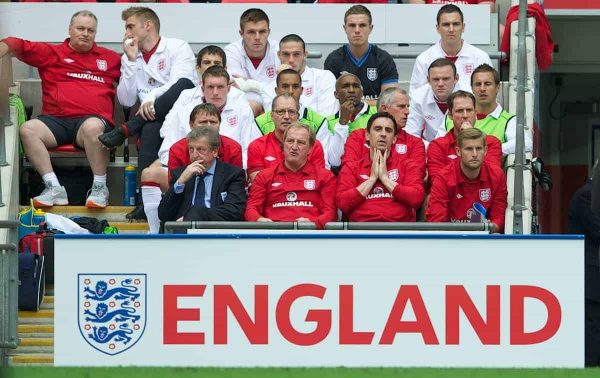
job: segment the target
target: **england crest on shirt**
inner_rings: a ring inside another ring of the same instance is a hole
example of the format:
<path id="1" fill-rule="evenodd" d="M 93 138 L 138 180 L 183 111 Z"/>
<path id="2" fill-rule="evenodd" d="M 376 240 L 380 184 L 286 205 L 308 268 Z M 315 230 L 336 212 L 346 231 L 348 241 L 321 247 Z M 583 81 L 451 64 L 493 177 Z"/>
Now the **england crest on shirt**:
<path id="1" fill-rule="evenodd" d="M 389 171 L 388 172 L 388 178 L 393 181 L 395 182 L 398 180 L 399 176 L 398 170 L 397 169 L 393 169 Z"/>
<path id="2" fill-rule="evenodd" d="M 133 347 L 140 339 L 144 333 L 146 322 L 146 274 L 104 274 L 87 273 L 78 275 L 78 323 L 80 332 L 85 341 L 93 348 L 105 354 L 112 356 L 123 352 Z"/>
<path id="3" fill-rule="evenodd" d="M 266 73 L 267 77 L 272 79 L 273 78 L 276 76 L 276 69 L 274 65 L 270 65 L 266 67 Z"/>
<path id="4" fill-rule="evenodd" d="M 96 61 L 98 69 L 102 71 L 106 71 L 107 69 L 107 61 L 102 59 L 97 59 Z"/>
<path id="5" fill-rule="evenodd" d="M 304 180 L 304 188 L 308 190 L 314 190 L 316 187 L 316 181 L 312 179 L 310 180 Z"/>
<path id="6" fill-rule="evenodd" d="M 162 71 L 166 69 L 166 61 L 163 57 L 163 59 L 160 59 L 157 63 L 157 67 L 158 71 Z"/>
<path id="7" fill-rule="evenodd" d="M 470 64 L 465 64 L 463 68 L 464 74 L 469 75 L 471 75 L 473 71 L 473 64 L 468 63 Z"/>
<path id="8" fill-rule="evenodd" d="M 378 77 L 378 72 L 377 68 L 367 68 L 366 74 L 367 72 L 367 78 L 371 81 L 375 81 Z"/>
<path id="9" fill-rule="evenodd" d="M 227 118 L 227 122 L 230 127 L 236 127 L 238 124 L 238 119 L 237 114 L 236 116 L 230 117 Z"/>
<path id="10" fill-rule="evenodd" d="M 405 144 L 396 144 L 395 147 L 396 152 L 399 154 L 406 154 L 407 152 L 407 145 Z"/>
<path id="11" fill-rule="evenodd" d="M 479 196 L 480 200 L 484 202 L 488 202 L 490 200 L 491 196 L 491 189 L 487 188 L 485 189 L 480 189 L 479 192 Z"/>
<path id="12" fill-rule="evenodd" d="M 303 92 L 304 96 L 308 96 L 306 97 L 312 96 L 313 92 L 313 87 L 306 87 Z"/>

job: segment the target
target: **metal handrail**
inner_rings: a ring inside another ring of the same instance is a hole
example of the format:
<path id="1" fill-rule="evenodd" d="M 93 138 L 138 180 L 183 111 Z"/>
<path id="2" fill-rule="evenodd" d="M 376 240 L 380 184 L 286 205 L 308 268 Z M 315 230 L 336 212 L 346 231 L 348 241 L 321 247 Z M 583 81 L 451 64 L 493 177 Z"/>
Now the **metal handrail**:
<path id="1" fill-rule="evenodd" d="M 364 230 L 399 231 L 452 231 L 456 232 L 467 231 L 471 232 L 482 231 L 490 231 L 489 223 L 478 223 L 442 222 L 438 223 L 418 222 L 330 222 L 325 225 L 325 230 Z"/>
<path id="2" fill-rule="evenodd" d="M 19 283 L 18 276 L 18 259 L 17 246 L 14 244 L 0 244 L 0 348 L 8 348 L 13 349 L 18 347 L 18 334 L 17 330 L 18 320 L 18 287 Z M 0 228 L 16 230 L 20 223 L 16 221 L 0 220 Z M 0 359 L 0 365 L 5 364 L 4 359 Z"/>
<path id="3" fill-rule="evenodd" d="M 234 222 L 216 221 L 186 221 L 182 222 L 166 222 L 164 225 L 165 234 L 186 233 L 188 229 L 223 229 L 240 230 L 244 229 L 249 230 L 312 230 L 316 229 L 316 225 L 311 222 L 248 222 L 238 221 Z"/>

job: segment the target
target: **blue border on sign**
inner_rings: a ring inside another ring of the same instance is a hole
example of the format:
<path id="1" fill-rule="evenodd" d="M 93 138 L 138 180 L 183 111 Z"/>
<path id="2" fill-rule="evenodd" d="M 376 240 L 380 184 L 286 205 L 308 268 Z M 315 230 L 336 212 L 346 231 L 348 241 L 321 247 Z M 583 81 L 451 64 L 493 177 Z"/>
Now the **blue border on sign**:
<path id="1" fill-rule="evenodd" d="M 62 234 L 54 235 L 58 239 L 142 239 L 146 240 L 151 239 L 482 239 L 519 240 L 584 240 L 584 235 L 563 234 L 509 235 L 453 234 L 404 234 L 400 233 L 392 234 L 371 234 L 351 232 L 340 234 L 319 234 L 319 230 L 312 234 L 282 232 L 275 232 L 271 234 L 234 233 L 210 234 L 167 234 L 161 235 L 133 234 L 84 235 Z"/>

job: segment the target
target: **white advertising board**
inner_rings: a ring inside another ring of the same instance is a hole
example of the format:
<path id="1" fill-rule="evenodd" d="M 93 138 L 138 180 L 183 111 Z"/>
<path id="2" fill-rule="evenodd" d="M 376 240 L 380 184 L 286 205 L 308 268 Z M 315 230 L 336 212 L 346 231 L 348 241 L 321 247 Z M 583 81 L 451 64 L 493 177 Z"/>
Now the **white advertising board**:
<path id="1" fill-rule="evenodd" d="M 400 367 L 405 366 L 450 367 L 584 367 L 584 239 L 575 236 L 519 237 L 505 236 L 364 234 L 345 232 L 238 234 L 226 234 L 150 237 L 57 237 L 55 269 L 55 338 L 54 361 L 56 366 L 219 366 L 223 367 L 294 366 Z"/>

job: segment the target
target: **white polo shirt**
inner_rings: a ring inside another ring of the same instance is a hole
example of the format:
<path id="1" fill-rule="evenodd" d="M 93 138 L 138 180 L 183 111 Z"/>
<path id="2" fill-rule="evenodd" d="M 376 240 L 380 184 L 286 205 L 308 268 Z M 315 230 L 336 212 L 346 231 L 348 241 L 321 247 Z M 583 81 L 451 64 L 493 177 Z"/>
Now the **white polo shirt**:
<path id="1" fill-rule="evenodd" d="M 463 45 L 459 53 L 455 64 L 459 78 L 459 85 L 465 90 L 471 92 L 470 78 L 473 71 L 480 65 L 485 63 L 492 65 L 491 59 L 487 53 L 482 50 L 471 45 L 463 40 Z M 420 54 L 417 58 L 414 65 L 410 83 L 410 88 L 409 92 L 411 97 L 416 89 L 427 84 L 428 70 L 431 63 L 439 58 L 444 58 L 447 56 L 441 46 L 441 41 L 438 42 Z"/>
<path id="2" fill-rule="evenodd" d="M 429 142 L 437 137 L 439 131 L 443 131 L 445 136 L 444 120 L 445 116 L 437 105 L 431 86 L 429 84 L 416 89 L 410 96 L 410 111 L 405 128 L 405 132 L 423 139 Z M 454 90 L 458 90 L 457 86 Z"/>
<path id="3" fill-rule="evenodd" d="M 143 58 L 142 51 L 138 52 L 135 62 L 130 62 L 125 53 L 121 58 L 121 77 L 117 89 L 117 95 L 120 103 L 127 108 L 133 106 L 139 98 L 142 103 L 156 99 L 166 92 L 175 82 L 182 78 L 188 78 L 195 84 L 198 80 L 195 68 L 196 60 L 193 51 L 187 42 L 179 39 L 161 37 L 159 44 L 147 64 Z"/>

